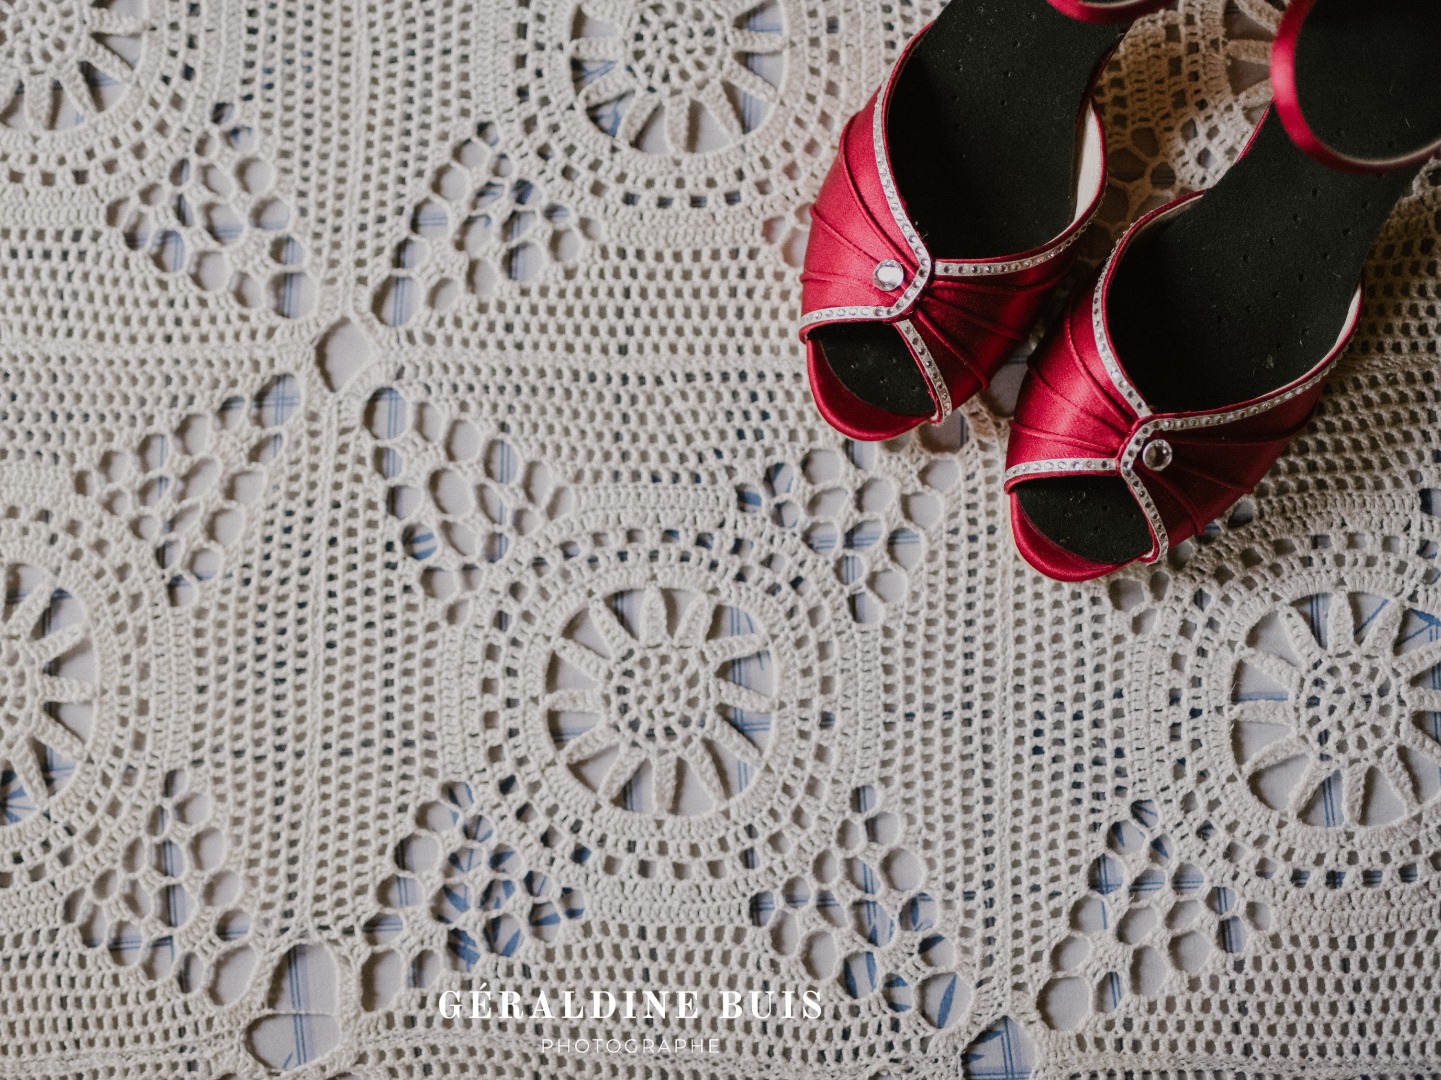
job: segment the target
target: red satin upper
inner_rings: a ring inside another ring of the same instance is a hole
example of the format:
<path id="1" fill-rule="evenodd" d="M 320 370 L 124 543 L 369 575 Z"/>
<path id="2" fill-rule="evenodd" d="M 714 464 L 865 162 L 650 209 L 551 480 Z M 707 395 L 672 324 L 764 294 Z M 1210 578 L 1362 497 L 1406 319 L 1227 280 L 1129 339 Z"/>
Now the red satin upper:
<path id="1" fill-rule="evenodd" d="M 888 439 L 920 425 L 925 420 L 895 415 L 858 399 L 836 378 L 810 334 L 816 327 L 845 322 L 883 322 L 894 326 L 931 388 L 938 421 L 948 412 L 944 395 L 933 385 L 921 350 L 903 331 L 909 328 L 932 358 L 953 408 L 975 394 L 1027 337 L 1050 292 L 1071 266 L 1074 250 L 1070 243 L 1098 207 L 1102 187 L 1099 178 L 1072 226 L 1044 247 L 1002 258 L 964 261 L 964 276 L 958 267 L 946 268 L 946 254 L 932 255 L 916 235 L 904 210 L 903 192 L 897 195 L 900 219 L 887 200 L 881 173 L 890 171 L 883 123 L 877 145 L 875 109 L 888 107 L 891 86 L 925 30 L 915 37 L 876 96 L 844 127 L 839 153 L 811 211 L 812 226 L 802 279 L 802 340 L 806 342 L 811 385 L 819 409 L 826 420 L 847 436 L 865 440 Z M 901 266 L 905 284 L 888 292 L 876 285 L 877 266 L 888 261 Z M 1099 123 L 1091 110 L 1092 137 L 1100 139 Z"/>
<path id="2" fill-rule="evenodd" d="M 1321 396 L 1324 378 L 1354 332 L 1359 312 L 1359 292 L 1343 334 L 1333 350 L 1304 377 L 1261 398 L 1208 412 L 1159 413 L 1151 410 L 1124 372 L 1124 358 L 1116 357 L 1117 372 L 1107 371 L 1094 317 L 1094 300 L 1099 289 L 1104 328 L 1107 294 L 1117 266 L 1134 237 L 1151 223 L 1202 196 L 1198 192 L 1144 217 L 1124 238 L 1107 266 L 1072 298 L 1066 315 L 1039 347 L 1021 389 L 1008 450 L 1006 490 L 1011 494 L 1012 527 L 1018 548 L 1029 563 L 1052 578 L 1069 581 L 1089 580 L 1120 568 L 1083 559 L 1051 542 L 1027 520 L 1014 493 L 1021 484 L 1044 477 L 1103 475 L 1124 477 L 1145 513 L 1148 499 L 1154 546 L 1146 561 L 1159 559 L 1169 547 L 1195 536 L 1257 485 L 1312 414 Z M 1170 446 L 1170 462 L 1161 468 L 1147 467 L 1143 449 L 1158 438 Z"/>

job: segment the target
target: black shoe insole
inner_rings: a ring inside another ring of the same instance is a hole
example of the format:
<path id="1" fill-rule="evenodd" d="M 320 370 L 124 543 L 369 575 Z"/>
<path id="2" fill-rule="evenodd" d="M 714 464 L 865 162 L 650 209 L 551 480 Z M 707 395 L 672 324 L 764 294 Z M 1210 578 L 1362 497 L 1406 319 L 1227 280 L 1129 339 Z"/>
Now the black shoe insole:
<path id="1" fill-rule="evenodd" d="M 1211 410 L 1269 393 L 1305 374 L 1330 350 L 1340 332 L 1369 252 L 1395 203 L 1408 191 L 1419 168 L 1370 177 L 1343 173 L 1318 164 L 1295 146 L 1274 114 L 1266 120 L 1250 152 L 1233 166 L 1214 188 L 1179 216 L 1148 231 L 1128 250 L 1112 285 L 1107 311 L 1115 350 L 1140 393 L 1158 411 Z M 1306 25 L 1297 73 L 1301 94 L 1312 127 L 1331 144 L 1358 154 L 1393 156 L 1441 136 L 1441 4 L 1434 0 L 1323 0 L 1314 11 L 1339 5 L 1367 15 Z M 1144 518 L 1122 479 L 1062 477 L 1028 482 L 1016 489 L 1021 509 L 1045 536 L 1077 555 L 1101 563 L 1124 563 L 1149 553 L 1152 541 Z"/>
<path id="2" fill-rule="evenodd" d="M 912 221 L 932 252 L 945 259 L 1001 257 L 1038 247 L 1062 232 L 1075 216 L 1076 120 L 1098 64 L 1124 33 L 1124 27 L 1088 25 L 1063 15 L 1044 0 L 956 0 L 943 11 L 913 54 L 894 89 L 888 127 L 893 172 Z M 857 323 L 822 327 L 811 334 L 838 379 L 858 398 L 897 415 L 923 418 L 935 410 L 925 382 L 899 333 L 890 325 Z"/>

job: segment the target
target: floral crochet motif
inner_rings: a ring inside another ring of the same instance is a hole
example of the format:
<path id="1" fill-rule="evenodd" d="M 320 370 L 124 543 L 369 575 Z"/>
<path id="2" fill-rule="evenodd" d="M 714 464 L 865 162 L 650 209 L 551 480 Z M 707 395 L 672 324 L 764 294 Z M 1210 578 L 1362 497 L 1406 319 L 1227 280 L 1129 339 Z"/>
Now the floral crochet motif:
<path id="1" fill-rule="evenodd" d="M 938 929 L 943 905 L 921 887 L 924 868 L 919 859 L 900 845 L 898 816 L 880 807 L 876 788 L 867 784 L 851 792 L 850 813 L 837 828 L 835 849 L 824 852 L 815 862 L 814 883 L 798 876 L 777 889 L 756 893 L 749 902 L 750 922 L 768 930 L 773 948 L 784 956 L 795 956 L 811 979 L 837 979 L 847 997 L 863 1000 L 876 996 L 891 1013 L 920 1015 L 932 1028 L 946 1029 L 966 1013 L 972 988 L 957 971 L 964 961 L 952 937 Z"/>
<path id="2" fill-rule="evenodd" d="M 851 646 L 862 634 L 847 615 L 844 595 L 829 566 L 789 532 L 714 505 L 642 524 L 627 501 L 612 507 L 584 509 L 518 540 L 473 602 L 486 616 L 464 626 L 465 673 L 455 688 L 485 732 L 505 733 L 484 763 L 488 794 L 534 833 L 568 833 L 593 854 L 592 873 L 627 877 L 629 891 L 662 890 L 698 874 L 716 880 L 752 875 L 795 845 L 793 830 L 812 828 L 842 749 L 860 733 L 850 719 L 873 701 L 878 682 L 861 657 L 851 669 L 828 671 L 824 660 L 833 636 Z M 547 825 L 530 814 L 538 791 L 556 807 Z M 505 627 L 500 649 L 474 650 L 496 625 Z M 843 701 L 857 711 L 838 713 Z"/>
<path id="3" fill-rule="evenodd" d="M 153 546 L 157 564 L 170 571 L 170 598 L 179 607 L 193 602 L 196 586 L 220 575 L 224 565 L 224 550 L 234 544 L 244 528 L 247 509 L 266 492 L 269 467 L 281 456 L 290 437 L 288 427 L 302 404 L 297 378 L 286 374 L 272 377 L 249 396 L 235 395 L 224 400 L 213 414 L 197 413 L 184 418 L 172 432 L 149 434 L 132 450 L 103 453 L 94 469 L 82 470 L 76 477 L 77 492 L 97 499 L 110 513 L 128 522 L 135 535 Z M 240 465 L 227 473 L 225 465 L 240 458 Z"/>
<path id="4" fill-rule="evenodd" d="M 1161 813 L 1169 821 L 1190 819 L 1194 835 L 1276 898 L 1278 885 L 1331 895 L 1342 905 L 1353 890 L 1431 888 L 1437 866 L 1428 836 L 1441 795 L 1441 597 L 1435 588 L 1438 545 L 1425 524 L 1412 535 L 1318 533 L 1306 543 L 1233 523 L 1192 553 L 1184 574 L 1156 570 L 1148 575 L 1149 597 L 1139 582 L 1120 579 L 1111 585 L 1112 598 L 1142 633 L 1185 644 L 1166 651 L 1166 671 L 1142 677 L 1153 684 L 1158 715 L 1169 716 L 1173 766 L 1147 772 L 1140 790 L 1173 792 Z M 1242 573 L 1220 557 L 1231 548 Z"/>
<path id="5" fill-rule="evenodd" d="M 1178 856 L 1174 840 L 1159 829 L 1155 805 L 1148 801 L 1134 803 L 1129 816 L 1112 824 L 1106 832 L 1106 850 L 1091 863 L 1086 894 L 1074 903 L 1069 920 L 1072 931 L 1052 951 L 1054 977 L 1042 990 L 1038 1004 L 1050 1027 L 1071 1029 L 1098 1015 L 1117 1010 L 1128 997 L 1155 998 L 1175 982 L 1199 975 L 1216 957 L 1243 953 L 1252 937 L 1271 928 L 1271 912 L 1264 903 L 1245 903 L 1231 886 L 1210 883 L 1202 869 Z"/>
<path id="6" fill-rule="evenodd" d="M 852 617 L 860 624 L 881 622 L 887 606 L 905 599 L 909 574 L 920 564 L 944 511 L 942 496 L 956 486 L 959 472 L 950 461 L 928 459 L 914 447 L 915 457 L 880 453 L 875 446 L 847 441 L 844 450 L 815 449 L 796 462 L 784 461 L 771 465 L 760 484 L 737 484 L 738 504 L 744 512 L 766 516 L 779 527 L 796 530 L 810 549 L 834 561 L 837 575 L 849 591 Z"/>
<path id="7" fill-rule="evenodd" d="M 276 169 L 259 155 L 259 136 L 253 125 L 240 121 L 236 107 L 223 102 L 212 109 L 211 125 L 195 138 L 188 153 L 175 162 L 164 182 L 152 183 L 110 204 L 110 221 L 121 229 L 127 248 L 148 254 L 153 265 L 165 275 L 182 275 L 201 292 L 227 295 L 246 309 L 265 309 L 287 319 L 307 315 L 316 303 L 316 286 L 308 270 L 306 247 L 294 232 L 293 207 L 276 189 Z"/>
<path id="8" fill-rule="evenodd" d="M 478 806 L 471 786 L 452 782 L 444 786 L 442 797 L 423 806 L 417 816 L 423 827 L 409 836 L 396 848 L 395 863 L 400 872 L 383 883 L 378 895 L 385 912 L 371 920 L 366 929 L 376 944 L 411 953 L 410 967 L 424 977 L 425 955 L 445 955 L 454 969 L 469 971 L 484 954 L 502 957 L 518 956 L 530 941 L 540 946 L 555 941 L 566 925 L 585 914 L 585 895 L 579 888 L 560 884 L 548 869 L 528 864 L 528 860 L 499 836 L 493 819 Z M 588 855 L 582 848 L 571 853 L 575 863 L 583 863 Z M 545 848 L 560 846 L 559 836 L 546 835 Z"/>
<path id="9" fill-rule="evenodd" d="M 213 1000 L 225 1004 L 234 997 L 236 978 L 253 964 L 252 951 L 243 943 L 250 930 L 250 915 L 235 905 L 244 893 L 239 875 L 222 867 L 227 848 L 223 835 L 211 825 L 213 800 L 189 789 L 189 777 L 179 770 L 165 776 L 162 800 L 153 809 L 144 834 L 127 843 L 119 865 L 102 872 L 87 889 L 75 891 L 66 901 L 66 919 L 76 925 L 86 948 L 103 951 L 119 967 L 137 966 L 152 981 L 170 977 L 185 995 L 208 987 Z"/>
<path id="10" fill-rule="evenodd" d="M 424 591 L 438 601 L 451 602 L 457 618 L 464 609 L 463 597 L 482 586 L 491 567 L 506 560 L 515 542 L 570 511 L 573 495 L 542 462 L 528 462 L 506 438 L 488 435 L 465 417 L 450 418 L 424 401 L 411 402 L 397 387 L 384 387 L 374 392 L 366 408 L 365 424 L 380 445 L 374 459 L 376 470 L 389 482 L 387 504 L 390 515 L 405 524 L 399 533 L 404 552 L 419 568 Z"/>
<path id="11" fill-rule="evenodd" d="M 394 247 L 393 272 L 376 291 L 375 313 L 386 326 L 407 326 L 422 307 L 440 314 L 452 309 L 463 290 L 484 304 L 503 290 L 529 285 L 553 265 L 568 266 L 576 260 L 594 227 L 578 218 L 566 205 L 546 200 L 535 182 L 517 174 L 512 158 L 499 148 L 499 134 L 494 124 L 483 122 L 453 150 L 452 158 L 432 176 L 432 194 L 413 208 L 408 235 Z"/>

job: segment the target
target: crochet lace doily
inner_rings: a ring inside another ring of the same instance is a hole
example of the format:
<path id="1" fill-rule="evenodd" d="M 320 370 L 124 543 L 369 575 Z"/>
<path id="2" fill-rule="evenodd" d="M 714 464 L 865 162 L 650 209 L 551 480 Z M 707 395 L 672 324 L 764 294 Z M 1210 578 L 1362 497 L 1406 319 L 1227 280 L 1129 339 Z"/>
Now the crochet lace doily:
<path id="1" fill-rule="evenodd" d="M 937 5 L 906 0 L 295 0 L 18 0 L 0 7 L 0 561 L 0 1075 L 9 1078 L 461 1077 L 938 1078 L 1413 1076 L 1441 1068 L 1441 480 L 1437 372 L 1441 171 L 1434 166 L 1394 215 L 1369 267 L 1365 322 L 1315 421 L 1257 493 L 1165 563 L 1078 588 L 1043 581 L 1014 556 L 1000 487 L 1008 405 L 1022 361 L 947 425 L 877 447 L 844 442 L 815 415 L 793 329 L 807 214 L 843 124 Z M 1221 175 L 1266 101 L 1265 56 L 1279 8 L 1265 0 L 1192 0 L 1137 24 L 1099 87 L 1114 173 L 1088 259 L 1142 210 Z M 711 997 L 695 1022 L 444 1019 L 442 992 L 688 989 Z M 818 994 L 820 1017 L 722 1019 L 714 996 L 729 988 Z M 577 1052 L 595 1034 L 721 1039 L 721 1053 Z"/>

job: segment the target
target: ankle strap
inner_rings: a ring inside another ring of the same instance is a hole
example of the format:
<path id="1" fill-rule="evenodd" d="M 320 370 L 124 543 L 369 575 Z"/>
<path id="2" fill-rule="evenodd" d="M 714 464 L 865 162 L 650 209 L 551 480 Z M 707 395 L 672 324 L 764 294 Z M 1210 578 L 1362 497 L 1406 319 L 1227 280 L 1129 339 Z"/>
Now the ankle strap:
<path id="1" fill-rule="evenodd" d="M 1083 0 L 1047 0 L 1053 7 L 1074 19 L 1094 23 L 1109 23 L 1128 22 L 1166 6 L 1169 0 Z"/>
<path id="2" fill-rule="evenodd" d="M 1304 152 L 1319 162 L 1339 171 L 1363 174 L 1382 174 L 1421 164 L 1441 151 L 1441 140 L 1415 151 L 1388 159 L 1365 159 L 1346 154 L 1329 145 L 1313 130 L 1304 113 L 1297 81 L 1297 55 L 1300 35 L 1307 17 L 1318 0 L 1292 0 L 1279 25 L 1271 59 L 1271 73 L 1274 107 L 1291 139 Z"/>

